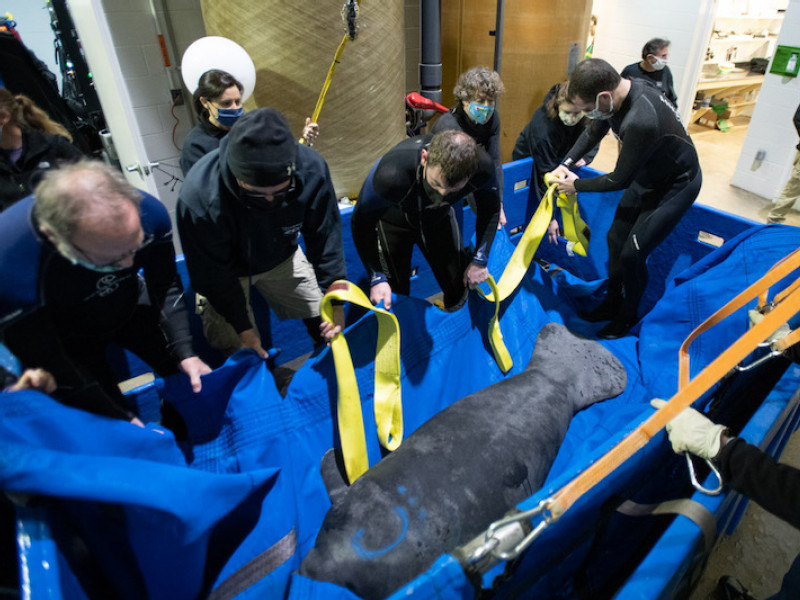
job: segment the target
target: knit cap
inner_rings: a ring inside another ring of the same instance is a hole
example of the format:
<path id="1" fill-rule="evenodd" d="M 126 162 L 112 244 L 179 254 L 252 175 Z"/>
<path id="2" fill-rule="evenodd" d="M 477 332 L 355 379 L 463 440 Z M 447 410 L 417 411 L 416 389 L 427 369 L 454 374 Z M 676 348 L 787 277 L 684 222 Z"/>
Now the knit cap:
<path id="1" fill-rule="evenodd" d="M 283 115 L 272 108 L 261 108 L 247 113 L 237 120 L 228 135 L 228 149 L 227 164 L 236 178 L 249 185 L 261 187 L 270 187 L 287 181 L 293 173 L 297 149 L 295 140 Z"/>

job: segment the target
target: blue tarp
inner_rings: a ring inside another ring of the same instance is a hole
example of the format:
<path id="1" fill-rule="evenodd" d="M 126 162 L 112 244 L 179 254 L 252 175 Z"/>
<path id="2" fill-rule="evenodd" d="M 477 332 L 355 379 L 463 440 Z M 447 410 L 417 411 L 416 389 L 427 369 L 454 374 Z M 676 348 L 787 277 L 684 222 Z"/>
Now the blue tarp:
<path id="1" fill-rule="evenodd" d="M 165 380 L 161 394 L 176 406 L 187 422 L 190 437 L 182 442 L 152 424 L 144 429 L 71 409 L 35 392 L 7 393 L 0 403 L 0 489 L 55 499 L 41 505 L 57 546 L 62 597 L 193 598 L 215 590 L 219 597 L 232 597 L 247 573 L 254 585 L 238 597 L 353 598 L 347 590 L 301 577 L 293 572 L 311 547 L 329 504 L 318 470 L 322 454 L 338 444 L 335 416 L 336 383 L 330 351 L 317 351 L 296 374 L 282 399 L 265 364 L 245 351 L 205 378 L 201 395 L 192 395 L 183 377 Z M 712 232 L 731 242 L 720 250 L 697 242 L 697 226 L 683 232 L 688 242 L 662 247 L 659 265 L 668 275 L 650 284 L 667 292 L 633 336 L 604 343 L 622 362 L 628 373 L 629 386 L 621 396 L 577 414 L 543 489 L 520 506 L 527 509 L 571 478 L 650 414 L 649 398 L 674 394 L 678 346 L 698 322 L 800 244 L 797 229 L 780 226 L 756 228 L 736 237 L 747 225 L 718 217 L 727 226 Z M 473 293 L 465 307 L 456 313 L 446 314 L 423 300 L 397 297 L 392 309 L 400 323 L 404 423 L 406 436 L 452 402 L 504 378 L 494 361 L 486 334 L 493 307 Z M 507 596 L 534 588 L 544 597 L 553 597 L 589 552 L 586 531 L 596 519 L 599 506 L 613 494 L 635 490 L 670 450 L 656 442 L 627 463 L 597 491 L 576 504 L 556 530 L 546 532 L 502 589 Z M 602 282 L 605 266 L 599 250 L 591 258 L 570 258 L 592 283 L 564 271 L 546 272 L 534 263 L 519 289 L 500 307 L 504 340 L 515 362 L 511 375 L 525 368 L 537 333 L 546 322 L 556 321 L 589 336 L 601 325 L 583 323 L 575 314 Z M 372 405 L 376 320 L 369 314 L 346 330 L 361 395 L 370 462 L 380 460 Z M 396 594 L 427 598 L 473 597 L 474 591 L 453 557 L 442 556 L 431 569 Z M 738 314 L 717 333 L 709 333 L 691 352 L 694 373 L 746 326 Z M 514 239 L 499 231 L 488 266 L 497 279 L 513 249 Z M 587 210 L 584 216 L 595 234 L 591 243 L 603 245 L 602 223 L 615 201 L 605 197 L 605 210 Z M 33 587 L 53 573 L 34 569 Z M 686 217 L 691 224 L 706 210 L 695 206 Z M 530 164 L 520 160 L 515 169 L 530 172 Z M 549 251 L 563 254 L 563 243 Z"/>

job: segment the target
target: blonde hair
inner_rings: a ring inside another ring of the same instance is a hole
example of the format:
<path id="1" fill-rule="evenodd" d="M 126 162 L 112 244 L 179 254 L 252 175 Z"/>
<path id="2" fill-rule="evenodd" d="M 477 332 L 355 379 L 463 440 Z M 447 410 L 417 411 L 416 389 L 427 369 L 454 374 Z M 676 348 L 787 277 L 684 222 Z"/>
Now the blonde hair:
<path id="1" fill-rule="evenodd" d="M 30 98 L 22 94 L 14 95 L 5 88 L 0 88 L 0 110 L 10 113 L 12 124 L 23 130 L 36 130 L 56 135 L 60 135 L 72 142 L 73 138 L 67 129 L 61 124 L 51 119 L 47 113 L 34 104 Z"/>

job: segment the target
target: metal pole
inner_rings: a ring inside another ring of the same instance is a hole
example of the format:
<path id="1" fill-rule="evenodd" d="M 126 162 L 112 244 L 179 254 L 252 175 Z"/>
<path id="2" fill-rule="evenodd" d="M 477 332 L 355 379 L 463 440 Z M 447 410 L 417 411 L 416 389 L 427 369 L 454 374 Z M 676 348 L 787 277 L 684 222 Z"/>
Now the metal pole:
<path id="1" fill-rule="evenodd" d="M 420 95 L 440 103 L 442 98 L 441 30 L 439 0 L 421 0 L 420 9 L 421 21 L 420 25 L 421 45 L 420 80 Z"/>
<path id="2" fill-rule="evenodd" d="M 493 68 L 498 74 L 501 72 L 502 56 L 503 31 L 504 11 L 505 0 L 497 0 L 496 23 L 494 34 L 495 39 L 494 58 Z"/>

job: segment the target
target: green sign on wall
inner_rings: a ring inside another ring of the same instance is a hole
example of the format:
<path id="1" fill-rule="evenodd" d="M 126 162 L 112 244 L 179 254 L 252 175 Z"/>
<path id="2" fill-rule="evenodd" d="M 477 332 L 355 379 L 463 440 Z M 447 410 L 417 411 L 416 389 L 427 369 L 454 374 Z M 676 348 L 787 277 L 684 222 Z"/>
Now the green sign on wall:
<path id="1" fill-rule="evenodd" d="M 778 45 L 776 49 L 774 58 L 770 69 L 770 73 L 793 77 L 797 77 L 800 70 L 800 47 L 782 46 Z"/>

